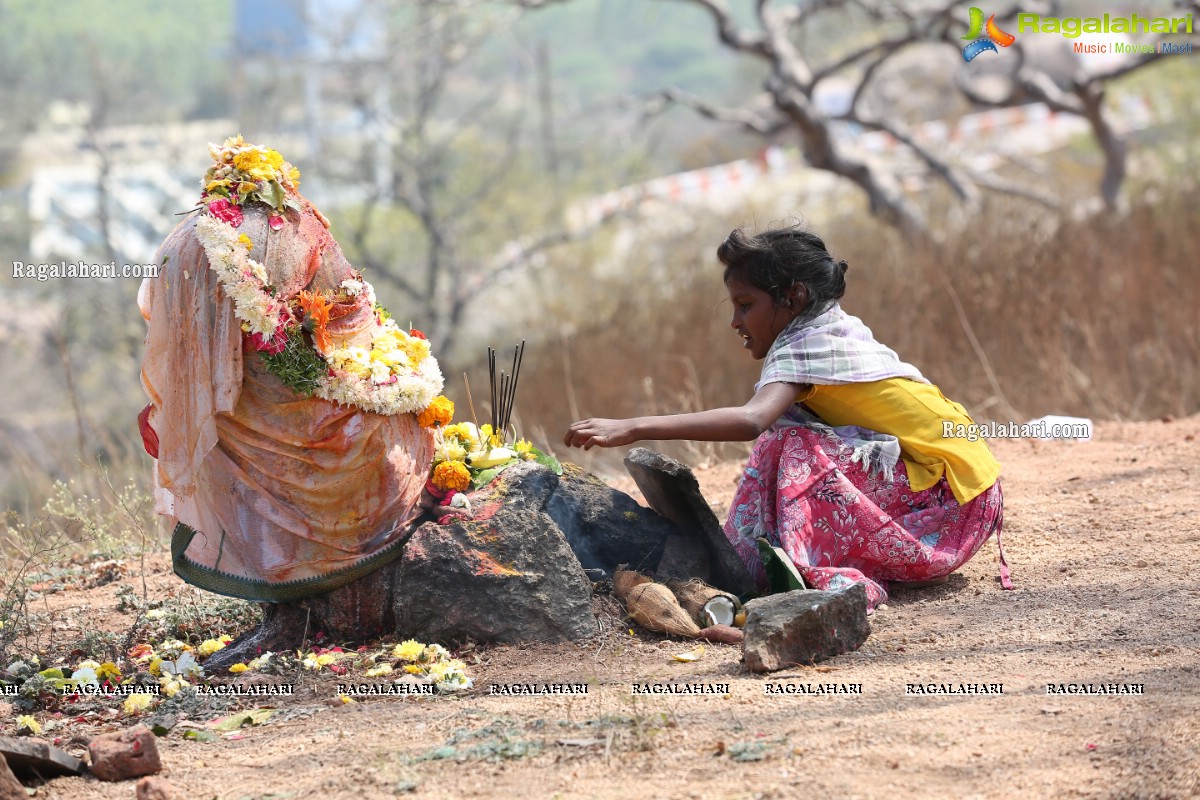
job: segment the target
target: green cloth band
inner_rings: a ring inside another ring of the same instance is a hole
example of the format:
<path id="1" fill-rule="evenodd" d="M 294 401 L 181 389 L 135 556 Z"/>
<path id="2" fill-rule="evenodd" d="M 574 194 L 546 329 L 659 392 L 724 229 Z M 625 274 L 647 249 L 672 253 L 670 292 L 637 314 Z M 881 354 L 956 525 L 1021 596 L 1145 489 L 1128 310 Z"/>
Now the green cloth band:
<path id="1" fill-rule="evenodd" d="M 173 568 L 176 574 L 188 583 L 218 594 L 259 602 L 285 603 L 328 592 L 358 580 L 402 556 L 404 546 L 415 531 L 415 527 L 383 550 L 350 566 L 326 575 L 276 583 L 241 577 L 199 564 L 184 554 L 197 532 L 180 521 L 173 531 L 171 544 Z"/>

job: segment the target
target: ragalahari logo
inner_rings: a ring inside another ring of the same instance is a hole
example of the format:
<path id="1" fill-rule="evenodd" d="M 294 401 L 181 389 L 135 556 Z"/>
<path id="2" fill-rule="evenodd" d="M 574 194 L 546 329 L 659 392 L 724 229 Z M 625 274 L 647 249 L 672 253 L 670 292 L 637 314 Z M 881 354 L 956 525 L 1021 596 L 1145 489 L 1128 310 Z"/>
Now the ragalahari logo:
<path id="1" fill-rule="evenodd" d="M 1015 41 L 1015 37 L 1001 30 L 996 24 L 994 14 L 989 17 L 985 24 L 982 10 L 972 6 L 969 11 L 970 17 L 970 25 L 968 33 L 960 38 L 964 40 L 974 40 L 963 49 L 964 61 L 969 62 L 982 53 L 987 51 L 998 52 L 996 45 L 1003 47 L 1008 47 Z"/>

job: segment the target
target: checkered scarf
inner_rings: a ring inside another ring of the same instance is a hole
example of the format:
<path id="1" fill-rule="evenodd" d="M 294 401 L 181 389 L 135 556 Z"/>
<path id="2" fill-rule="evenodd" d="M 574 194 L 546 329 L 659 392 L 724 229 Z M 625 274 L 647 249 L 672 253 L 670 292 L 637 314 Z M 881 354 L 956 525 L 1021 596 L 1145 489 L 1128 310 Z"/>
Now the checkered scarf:
<path id="1" fill-rule="evenodd" d="M 781 332 L 767 353 L 760 379 L 755 386 L 756 391 L 766 384 L 777 382 L 831 385 L 867 382 L 899 377 L 929 383 L 916 368 L 900 360 L 896 353 L 876 340 L 867 326 L 858 318 L 846 313 L 836 303 L 813 319 L 797 318 Z M 798 404 L 793 404 L 773 427 L 804 426 L 837 436 L 854 451 L 854 460 L 860 462 L 869 471 L 877 470 L 891 481 L 895 464 L 900 456 L 900 445 L 896 437 L 856 426 L 830 427 Z"/>

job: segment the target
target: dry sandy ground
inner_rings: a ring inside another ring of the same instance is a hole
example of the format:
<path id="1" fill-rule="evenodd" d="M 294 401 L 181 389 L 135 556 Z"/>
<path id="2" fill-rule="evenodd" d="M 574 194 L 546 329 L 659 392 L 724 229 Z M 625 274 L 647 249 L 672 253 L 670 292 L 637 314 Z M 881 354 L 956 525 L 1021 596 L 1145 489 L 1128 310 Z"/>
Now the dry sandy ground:
<path id="1" fill-rule="evenodd" d="M 184 740 L 178 728 L 159 742 L 167 776 L 178 798 L 470 797 L 647 798 L 933 797 L 1178 798 L 1200 796 L 1200 580 L 1199 416 L 1180 421 L 1100 424 L 1091 443 L 995 441 L 1005 467 L 1006 547 L 1017 589 L 1007 593 L 998 587 L 995 543 L 989 543 L 946 587 L 895 594 L 887 608 L 873 616 L 873 635 L 858 652 L 765 679 L 743 670 L 736 647 L 713 646 L 694 664 L 671 659 L 688 645 L 630 631 L 611 617 L 606 632 L 581 646 L 487 647 L 471 670 L 480 689 L 453 697 L 368 700 L 349 706 L 331 702 L 335 679 L 308 675 L 277 720 L 210 744 Z M 133 786 L 72 777 L 43 785 L 36 796 L 74 800 L 133 797 Z M 487 696 L 489 683 L 510 682 L 588 682 L 588 696 L 533 699 Z M 682 681 L 729 684 L 729 694 L 706 697 L 633 697 L 630 683 Z M 1000 696 L 905 696 L 905 684 L 915 682 L 1004 684 Z M 1047 683 L 1144 683 L 1142 696 L 1047 696 Z M 862 684 L 859 696 L 765 696 L 765 685 L 788 682 Z M 115 606 L 110 587 L 57 596 L 120 628 L 129 618 L 102 612 Z M 698 474 L 717 508 L 731 496 L 737 465 L 721 465 Z M 152 577 L 158 587 L 178 582 L 165 570 Z"/>

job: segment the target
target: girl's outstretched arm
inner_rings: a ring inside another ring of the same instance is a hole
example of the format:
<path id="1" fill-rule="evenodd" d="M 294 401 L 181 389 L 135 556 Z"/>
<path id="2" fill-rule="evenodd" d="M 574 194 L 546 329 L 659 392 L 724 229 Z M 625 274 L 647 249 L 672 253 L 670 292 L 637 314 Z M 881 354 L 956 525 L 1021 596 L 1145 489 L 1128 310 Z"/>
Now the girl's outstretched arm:
<path id="1" fill-rule="evenodd" d="M 754 439 L 778 420 L 798 396 L 801 385 L 786 383 L 771 383 L 762 387 L 747 404 L 740 407 L 727 407 L 692 413 L 624 419 L 590 419 L 574 422 L 563 439 L 566 445 L 590 449 L 594 446 L 607 447 L 621 446 L 644 440 L 746 441 Z"/>

